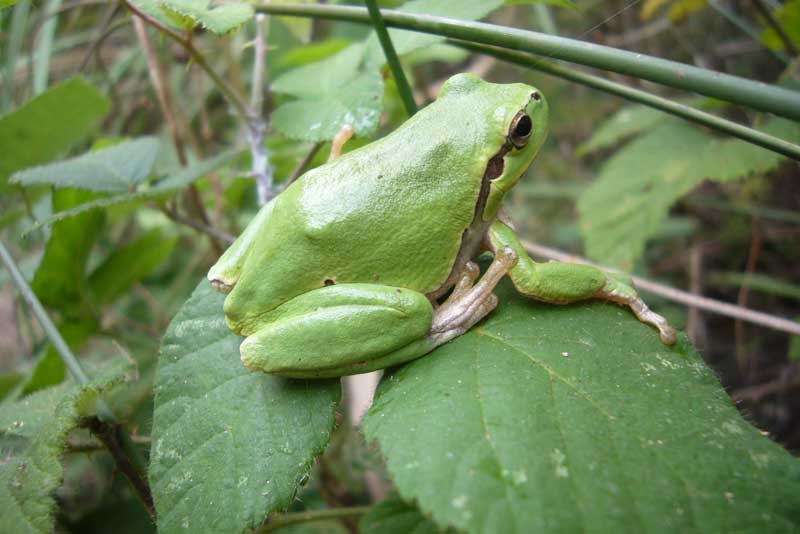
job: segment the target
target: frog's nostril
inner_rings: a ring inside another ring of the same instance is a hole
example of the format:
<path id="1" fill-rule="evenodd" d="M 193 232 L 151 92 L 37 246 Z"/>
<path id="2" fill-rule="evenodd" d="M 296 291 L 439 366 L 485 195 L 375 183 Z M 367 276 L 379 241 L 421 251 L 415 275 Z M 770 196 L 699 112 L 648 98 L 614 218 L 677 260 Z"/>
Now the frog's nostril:
<path id="1" fill-rule="evenodd" d="M 539 92 L 533 92 L 531 96 L 534 100 L 539 101 L 541 100 L 541 96 Z"/>

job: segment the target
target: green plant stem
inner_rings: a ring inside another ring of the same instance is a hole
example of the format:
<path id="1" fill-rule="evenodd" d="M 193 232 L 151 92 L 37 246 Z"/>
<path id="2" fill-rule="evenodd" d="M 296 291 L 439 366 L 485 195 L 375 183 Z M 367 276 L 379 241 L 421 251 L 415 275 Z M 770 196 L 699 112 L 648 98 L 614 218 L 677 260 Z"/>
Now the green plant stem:
<path id="1" fill-rule="evenodd" d="M 795 144 L 732 121 L 717 116 L 677 102 L 634 88 L 549 62 L 538 59 L 529 54 L 463 41 L 449 40 L 456 45 L 474 52 L 483 53 L 524 67 L 528 67 L 542 72 L 631 100 L 730 135 L 794 159 L 800 161 L 800 145 Z"/>
<path id="2" fill-rule="evenodd" d="M 26 302 L 75 381 L 82 386 L 89 383 L 90 379 L 52 321 L 36 295 L 21 273 L 17 265 L 4 243 L 0 240 L 0 259 L 8 270 L 15 285 Z M 131 465 L 135 470 L 137 475 L 129 480 L 150 514 L 153 515 L 152 500 L 148 500 L 149 488 L 146 494 L 140 494 L 139 489 L 140 481 L 145 480 L 141 474 L 146 472 L 146 462 L 127 432 L 123 431 L 117 423 L 114 415 L 105 403 L 98 401 L 98 407 L 103 419 L 109 426 L 114 428 L 115 438 L 119 445 L 119 449 L 125 453 L 123 457 L 118 456 L 114 450 L 110 450 L 118 465 Z"/>
<path id="3" fill-rule="evenodd" d="M 4 243 L 0 241 L 0 257 L 3 263 L 8 270 L 14 283 L 33 312 L 45 333 L 62 359 L 65 365 L 76 382 L 82 385 L 89 383 L 90 379 L 53 323 L 49 316 L 18 268 L 13 258 Z"/>
<path id="4" fill-rule="evenodd" d="M 20 54 L 26 31 L 31 2 L 21 2 L 14 6 L 13 12 L 5 42 L 6 60 L 1 104 L 3 110 L 9 110 L 13 102 L 14 91 L 16 84 L 16 68 L 17 60 Z"/>
<path id="5" fill-rule="evenodd" d="M 414 99 L 413 94 L 389 35 L 377 4 L 376 0 L 367 0 L 366 3 L 370 18 L 397 86 L 402 101 L 408 115 L 411 116 L 415 114 L 418 108 Z"/>
<path id="6" fill-rule="evenodd" d="M 582 41 L 518 29 L 428 15 L 415 14 L 392 10 L 381 10 L 385 23 L 389 26 L 525 51 L 637 77 L 681 89 L 695 92 L 755 109 L 772 113 L 795 120 L 800 120 L 800 93 L 772 85 L 672 61 Z M 365 8 L 311 4 L 262 4 L 255 5 L 256 11 L 289 16 L 315 17 L 364 23 L 370 20 Z"/>
<path id="7" fill-rule="evenodd" d="M 53 42 L 58 22 L 58 16 L 61 8 L 62 0 L 49 0 L 44 9 L 44 17 L 48 17 L 39 30 L 34 57 L 33 82 L 34 94 L 40 94 L 47 88 L 47 84 L 49 72 L 50 60 L 53 48 Z"/>
<path id="8" fill-rule="evenodd" d="M 269 520 L 269 522 L 263 525 L 254 531 L 257 534 L 276 531 L 294 524 L 347 517 L 363 515 L 370 510 L 371 506 L 356 506 L 354 507 L 337 508 L 291 513 L 277 516 Z"/>

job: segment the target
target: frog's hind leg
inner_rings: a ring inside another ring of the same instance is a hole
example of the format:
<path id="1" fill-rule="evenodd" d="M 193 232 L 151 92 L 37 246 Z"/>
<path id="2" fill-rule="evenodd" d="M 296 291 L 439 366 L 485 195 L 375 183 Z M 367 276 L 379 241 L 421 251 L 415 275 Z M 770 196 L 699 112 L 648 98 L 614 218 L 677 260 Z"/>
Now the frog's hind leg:
<path id="1" fill-rule="evenodd" d="M 258 237 L 265 224 L 268 220 L 275 204 L 275 198 L 263 206 L 241 234 L 230 246 L 210 269 L 207 275 L 208 280 L 215 289 L 226 294 L 230 292 L 238 280 L 243 266 L 248 254 L 252 249 L 252 244 Z"/>
<path id="2" fill-rule="evenodd" d="M 264 325 L 245 339 L 240 348 L 242 361 L 249 368 L 279 375 L 298 378 L 332 377 L 366 372 L 381 368 L 373 362 L 425 336 L 429 330 L 433 317 L 433 308 L 424 294 L 409 289 L 373 284 L 337 284 L 316 289 L 291 300 L 264 317 Z"/>

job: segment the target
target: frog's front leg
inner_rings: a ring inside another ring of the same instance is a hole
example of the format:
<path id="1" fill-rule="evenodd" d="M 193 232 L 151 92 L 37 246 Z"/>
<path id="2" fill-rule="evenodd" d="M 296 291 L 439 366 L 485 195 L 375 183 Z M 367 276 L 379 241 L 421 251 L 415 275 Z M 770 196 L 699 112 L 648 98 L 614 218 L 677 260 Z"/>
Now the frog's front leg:
<path id="1" fill-rule="evenodd" d="M 661 340 L 667 344 L 673 344 L 676 340 L 676 332 L 663 317 L 650 310 L 632 286 L 629 279 L 623 275 L 607 273 L 594 267 L 585 265 L 559 262 L 538 263 L 529 258 L 514 231 L 502 222 L 496 221 L 490 228 L 488 234 L 489 248 L 493 250 L 504 248 L 511 248 L 519 254 L 520 260 L 508 274 L 518 291 L 525 295 L 542 301 L 560 304 L 564 304 L 592 298 L 604 299 L 628 306 L 640 321 L 653 325 L 659 330 Z"/>

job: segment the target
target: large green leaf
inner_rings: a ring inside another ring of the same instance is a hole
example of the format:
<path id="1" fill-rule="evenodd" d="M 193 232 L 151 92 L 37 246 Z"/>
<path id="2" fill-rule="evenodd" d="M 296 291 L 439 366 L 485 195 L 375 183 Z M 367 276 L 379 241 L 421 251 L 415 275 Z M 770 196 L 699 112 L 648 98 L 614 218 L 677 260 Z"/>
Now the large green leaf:
<path id="1" fill-rule="evenodd" d="M 384 377 L 364 424 L 368 439 L 377 439 L 400 494 L 441 524 L 481 533 L 620 532 L 796 532 L 800 521 L 800 463 L 741 417 L 715 378 L 683 336 L 675 347 L 664 346 L 653 329 L 637 321 L 627 309 L 600 302 L 558 306 L 536 303 L 516 295 L 508 282 L 499 289 L 500 306 L 485 322 L 448 344 Z"/>
<path id="2" fill-rule="evenodd" d="M 53 87 L 29 101 L 18 109 L 0 118 L 0 144 L 3 148 L 3 154 L 0 158 L 0 191 L 5 190 L 7 178 L 17 170 L 48 162 L 71 147 L 75 143 L 87 135 L 91 129 L 108 111 L 110 101 L 82 78 L 72 78 Z"/>
<path id="3" fill-rule="evenodd" d="M 150 479 L 159 519 L 159 532 L 166 534 L 173 532 L 238 532 L 261 523 L 270 512 L 286 508 L 291 504 L 299 481 L 306 476 L 314 457 L 324 449 L 334 422 L 334 413 L 340 394 L 339 381 L 305 381 L 281 379 L 245 369 L 239 358 L 240 338 L 232 334 L 225 325 L 222 309 L 223 297 L 204 280 L 172 321 L 163 341 L 156 377 Z"/>
<path id="4" fill-rule="evenodd" d="M 670 119 L 626 145 L 604 164 L 597 179 L 583 194 L 578 201 L 581 231 L 585 240 L 587 254 L 593 259 L 628 270 L 642 254 L 647 240 L 655 235 L 673 203 L 705 180 L 726 181 L 773 170 L 785 157 L 740 140 L 715 138 L 692 126 Z M 800 123 L 781 119 L 774 119 L 765 124 L 764 131 L 780 138 L 796 141 L 800 140 Z"/>
<path id="5" fill-rule="evenodd" d="M 96 414 L 94 400 L 103 392 L 122 381 L 132 369 L 126 362 L 120 365 L 109 366 L 90 384 L 83 386 L 67 383 L 32 394 L 16 402 L 4 404 L 0 410 L 0 442 L 3 446 L 3 464 L 0 470 L 0 523 L 3 532 L 26 533 L 53 533 L 56 503 L 52 494 L 60 484 L 63 474 L 61 458 L 67 433 L 77 426 L 80 417 Z"/>
<path id="6" fill-rule="evenodd" d="M 37 184 L 48 184 L 60 188 L 67 187 L 107 193 L 122 193 L 129 192 L 149 177 L 159 152 L 160 142 L 156 137 L 143 137 L 91 152 L 64 161 L 26 169 L 13 175 L 10 181 L 26 186 Z"/>

